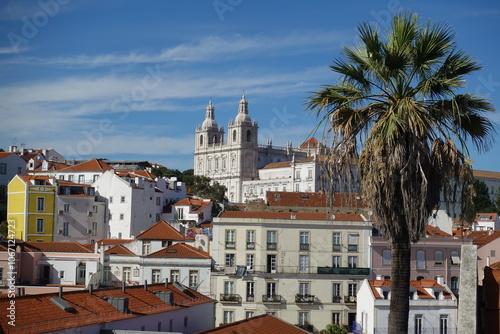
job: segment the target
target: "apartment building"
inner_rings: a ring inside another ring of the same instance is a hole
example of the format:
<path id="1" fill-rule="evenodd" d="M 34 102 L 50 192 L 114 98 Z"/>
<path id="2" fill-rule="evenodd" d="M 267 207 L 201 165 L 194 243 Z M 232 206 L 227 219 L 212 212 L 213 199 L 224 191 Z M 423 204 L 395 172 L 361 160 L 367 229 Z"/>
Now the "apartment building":
<path id="1" fill-rule="evenodd" d="M 227 323 L 267 313 L 293 324 L 312 326 L 314 330 L 320 330 L 332 322 L 346 324 L 355 321 L 356 311 L 356 295 L 362 280 L 370 276 L 371 257 L 368 240 L 372 230 L 372 224 L 357 214 L 340 214 L 311 213 L 226 211 L 219 217 L 213 219 L 213 232 L 212 255 L 216 263 L 215 270 L 212 274 L 212 291 L 216 292 L 218 302 L 216 310 L 216 323 Z"/>

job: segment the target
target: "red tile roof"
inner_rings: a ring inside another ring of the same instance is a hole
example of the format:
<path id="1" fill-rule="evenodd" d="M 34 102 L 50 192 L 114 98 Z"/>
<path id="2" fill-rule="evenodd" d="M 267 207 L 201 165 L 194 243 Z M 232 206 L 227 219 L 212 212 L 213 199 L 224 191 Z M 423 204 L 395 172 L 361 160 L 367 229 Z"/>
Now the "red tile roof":
<path id="1" fill-rule="evenodd" d="M 107 255 L 137 255 L 134 253 L 130 250 L 122 245 L 116 245 L 105 251 L 106 256 Z"/>
<path id="2" fill-rule="evenodd" d="M 132 239 L 102 239 L 96 242 L 100 246 L 101 244 L 106 245 L 117 245 L 131 242 L 134 240 Z"/>
<path id="3" fill-rule="evenodd" d="M 141 177 L 145 178 L 154 179 L 156 178 L 156 176 L 145 170 L 116 170 L 115 172 L 118 176 L 123 177 L 127 176 L 130 177 L 134 178 L 135 177 Z"/>
<path id="4" fill-rule="evenodd" d="M 261 334 L 275 334 L 279 333 L 296 334 L 303 334 L 307 332 L 289 323 L 268 314 L 264 314 L 220 326 L 215 328 L 195 333 L 196 334 L 214 333 L 221 334 L 252 334 L 256 333 Z"/>
<path id="5" fill-rule="evenodd" d="M 143 232 L 136 236 L 136 239 L 163 240 L 186 240 L 186 237 L 165 221 L 161 220 Z"/>
<path id="6" fill-rule="evenodd" d="M 441 288 L 443 291 L 443 295 L 445 299 L 452 299 L 452 298 L 449 292 L 435 280 L 427 279 L 420 280 L 410 280 L 410 288 L 416 288 L 417 294 L 419 299 L 434 299 L 436 298 L 424 289 L 426 288 Z M 376 299 L 381 299 L 383 298 L 378 292 L 375 288 L 378 287 L 391 287 L 391 280 L 368 280 L 371 289 L 373 294 Z"/>
<path id="7" fill-rule="evenodd" d="M 18 174 L 19 177 L 26 183 L 32 185 L 31 180 L 44 180 L 48 185 L 52 185 L 51 182 L 51 178 L 47 177 L 49 176 L 41 175 L 28 175 Z"/>
<path id="8" fill-rule="evenodd" d="M 497 262 L 496 262 L 490 265 L 489 267 L 496 270 L 500 270 L 500 261 L 499 261 Z"/>
<path id="9" fill-rule="evenodd" d="M 477 170 L 473 170 L 473 176 L 476 178 L 485 178 L 500 179 L 500 172 L 489 171 Z"/>
<path id="10" fill-rule="evenodd" d="M 478 248 L 480 248 L 497 239 L 500 238 L 500 230 L 490 230 L 488 231 L 472 231 L 468 234 L 463 236 L 465 237 L 464 238 L 473 240 L 473 244 L 478 246 Z"/>
<path id="11" fill-rule="evenodd" d="M 65 168 L 59 171 L 65 172 L 70 171 L 103 171 L 112 170 L 113 168 L 107 164 L 102 160 L 94 158 L 88 161 L 75 165 Z"/>
<path id="12" fill-rule="evenodd" d="M 450 234 L 443 231 L 436 227 L 430 225 L 426 225 L 426 234 L 428 238 L 442 238 L 444 237 L 449 238 L 453 238 L 453 235 Z"/>
<path id="13" fill-rule="evenodd" d="M 0 159 L 2 159 L 10 155 L 15 154 L 17 153 L 11 152 L 0 152 Z"/>
<path id="14" fill-rule="evenodd" d="M 74 308 L 75 312 L 66 312 L 53 303 L 50 299 L 59 295 L 55 293 L 35 295 L 16 296 L 15 301 L 16 326 L 12 327 L 7 322 L 11 320 L 5 316 L 0 318 L 0 332 L 31 334 L 56 331 L 64 329 L 92 324 L 96 324 L 170 311 L 215 301 L 191 289 L 182 292 L 170 283 L 166 288 L 164 284 L 149 285 L 146 291 L 143 286 L 128 286 L 123 293 L 120 288 L 106 288 L 94 290 L 92 294 L 86 291 L 63 292 L 63 299 Z M 106 297 L 128 297 L 130 313 L 122 313 L 105 300 Z M 167 305 L 153 293 L 157 291 L 173 292 L 174 306 Z M 10 303 L 11 298 L 0 298 L 0 309 L 6 310 Z"/>
<path id="15" fill-rule="evenodd" d="M 350 193 L 338 193 L 334 194 L 332 199 L 330 200 L 328 195 L 324 193 L 302 192 L 277 192 L 269 191 L 267 194 L 267 200 L 268 206 L 277 206 L 300 207 L 324 207 L 328 208 L 332 206 L 335 207 L 366 208 L 366 206 L 362 200 L 360 194 Z"/>
<path id="16" fill-rule="evenodd" d="M 204 209 L 211 204 L 211 201 L 206 201 L 199 199 L 191 198 L 187 197 L 187 198 L 181 200 L 174 203 L 173 205 L 175 206 L 179 206 L 183 205 L 190 206 L 190 213 L 195 213 L 199 212 Z"/>
<path id="17" fill-rule="evenodd" d="M 182 243 L 178 243 L 171 246 L 167 247 L 155 252 L 148 255 L 145 257 L 151 257 L 172 258 L 200 258 L 209 259 L 212 257 L 206 252 L 195 248 L 195 247 Z"/>
<path id="18" fill-rule="evenodd" d="M 335 213 L 332 220 L 332 215 L 323 213 L 304 213 L 296 212 L 298 213 L 282 212 L 264 212 L 242 211 L 225 211 L 219 216 L 222 218 L 244 218 L 269 219 L 292 220 L 325 220 L 332 221 L 330 220 L 339 221 L 363 221 L 363 218 L 358 214 L 349 214 Z"/>
<path id="19" fill-rule="evenodd" d="M 481 221 L 492 221 L 497 219 L 497 213 L 478 213 L 474 222 L 475 223 Z M 483 218 L 485 219 L 480 219 Z"/>
<path id="20" fill-rule="evenodd" d="M 56 252 L 77 253 L 93 253 L 93 251 L 88 249 L 83 245 L 76 242 L 33 242 L 25 242 L 25 250 L 33 252 Z"/>
<path id="21" fill-rule="evenodd" d="M 40 172 L 49 171 L 61 170 L 70 167 L 69 165 L 65 163 L 53 162 L 48 162 L 49 166 L 49 168 L 45 170 L 43 170 L 43 166 L 40 166 L 36 168 L 32 171 L 36 172 Z"/>

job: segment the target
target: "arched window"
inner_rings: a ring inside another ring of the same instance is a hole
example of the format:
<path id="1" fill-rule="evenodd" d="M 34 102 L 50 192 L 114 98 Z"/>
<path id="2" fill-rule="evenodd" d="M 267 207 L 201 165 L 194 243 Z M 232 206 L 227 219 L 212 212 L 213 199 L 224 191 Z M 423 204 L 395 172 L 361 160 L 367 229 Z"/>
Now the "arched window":
<path id="1" fill-rule="evenodd" d="M 452 276 L 451 278 L 450 287 L 453 293 L 456 294 L 458 293 L 459 285 L 459 280 L 457 276 Z"/>
<path id="2" fill-rule="evenodd" d="M 251 142 L 251 130 L 247 130 L 246 139 L 247 142 Z"/>
<path id="3" fill-rule="evenodd" d="M 217 142 L 217 136 L 215 135 L 214 134 L 212 143 L 216 144 Z"/>
<path id="4" fill-rule="evenodd" d="M 236 140 L 236 130 L 233 130 L 233 142 L 237 141 Z"/>
<path id="5" fill-rule="evenodd" d="M 439 250 L 438 250 L 434 252 L 434 265 L 437 266 L 443 266 L 443 252 Z"/>
<path id="6" fill-rule="evenodd" d="M 416 269 L 425 269 L 425 251 L 423 250 L 418 250 L 416 253 Z"/>
<path id="7" fill-rule="evenodd" d="M 450 252 L 450 256 L 451 264 L 454 265 L 458 265 L 460 264 L 460 260 L 459 253 L 458 251 L 452 251 Z"/>
<path id="8" fill-rule="evenodd" d="M 202 146 L 203 144 L 203 135 L 200 135 L 199 141 L 199 145 Z"/>
<path id="9" fill-rule="evenodd" d="M 388 249 L 384 249 L 382 252 L 382 264 L 385 265 L 390 265 L 391 263 L 391 251 Z"/>

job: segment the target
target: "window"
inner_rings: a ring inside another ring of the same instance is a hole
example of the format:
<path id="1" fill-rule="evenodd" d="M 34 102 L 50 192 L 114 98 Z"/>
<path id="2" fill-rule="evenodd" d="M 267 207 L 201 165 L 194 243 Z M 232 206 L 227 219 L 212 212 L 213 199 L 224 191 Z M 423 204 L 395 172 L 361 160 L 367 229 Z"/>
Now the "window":
<path id="1" fill-rule="evenodd" d="M 38 197 L 37 200 L 37 211 L 42 212 L 44 211 L 45 207 L 45 198 L 41 197 Z"/>
<path id="2" fill-rule="evenodd" d="M 247 245 L 246 248 L 249 249 L 254 249 L 255 247 L 255 231 L 253 230 L 247 230 L 246 237 L 246 241 Z"/>
<path id="3" fill-rule="evenodd" d="M 109 203 L 113 203 L 113 198 L 111 195 L 109 198 Z"/>
<path id="4" fill-rule="evenodd" d="M 235 265 L 235 254 L 226 254 L 225 257 L 225 266 L 228 267 L 234 267 Z"/>
<path id="5" fill-rule="evenodd" d="M 84 175 L 79 175 L 78 178 L 78 183 L 79 183 L 81 184 L 85 182 Z"/>
<path id="6" fill-rule="evenodd" d="M 385 265 L 391 265 L 391 251 L 388 249 L 384 249 L 382 252 L 382 264 Z"/>
<path id="7" fill-rule="evenodd" d="M 254 311 L 246 311 L 245 314 L 245 319 L 246 319 L 250 318 L 254 316 Z"/>
<path id="8" fill-rule="evenodd" d="M 62 279 L 65 277 L 65 272 L 61 270 L 59 273 L 59 278 Z"/>
<path id="9" fill-rule="evenodd" d="M 439 334 L 447 334 L 448 332 L 448 315 L 440 315 L 440 330 Z"/>
<path id="10" fill-rule="evenodd" d="M 196 290 L 198 286 L 198 282 L 199 274 L 198 270 L 190 270 L 189 273 L 189 287 L 192 289 Z"/>
<path id="11" fill-rule="evenodd" d="M 443 252 L 439 250 L 434 252 L 434 265 L 437 266 L 443 266 Z"/>
<path id="12" fill-rule="evenodd" d="M 125 196 L 121 196 L 120 201 L 121 203 L 125 203 Z"/>
<path id="13" fill-rule="evenodd" d="M 303 296 L 308 295 L 309 295 L 310 291 L 309 286 L 309 282 L 300 282 L 299 285 L 299 289 L 298 294 Z"/>
<path id="14" fill-rule="evenodd" d="M 296 180 L 300 180 L 300 170 L 296 170 L 295 175 Z"/>
<path id="15" fill-rule="evenodd" d="M 333 251 L 340 251 L 341 249 L 341 234 L 338 232 L 334 232 L 333 235 Z"/>
<path id="16" fill-rule="evenodd" d="M 251 142 L 251 130 L 247 130 L 247 134 L 246 136 L 247 142 Z"/>
<path id="17" fill-rule="evenodd" d="M 349 234 L 348 237 L 348 251 L 358 251 L 358 246 L 359 234 Z"/>
<path id="18" fill-rule="evenodd" d="M 452 291 L 454 294 L 458 294 L 459 286 L 459 278 L 456 276 L 452 276 L 451 278 L 451 282 L 450 287 Z"/>
<path id="19" fill-rule="evenodd" d="M 270 273 L 276 273 L 276 255 L 269 255 L 271 254 L 267 255 L 267 272 Z"/>
<path id="20" fill-rule="evenodd" d="M 415 314 L 414 323 L 414 328 L 415 334 L 422 334 L 422 321 L 423 315 L 421 314 Z"/>
<path id="21" fill-rule="evenodd" d="M 267 249 L 270 250 L 276 250 L 277 248 L 277 231 L 267 231 Z"/>
<path id="22" fill-rule="evenodd" d="M 276 282 L 267 282 L 266 291 L 266 295 L 269 297 L 275 296 L 276 294 Z"/>
<path id="23" fill-rule="evenodd" d="M 183 212 L 183 208 L 177 208 L 177 219 L 183 219 L 184 217 Z"/>
<path id="24" fill-rule="evenodd" d="M 68 175 L 68 181 L 71 181 L 71 183 L 74 179 L 74 175 Z"/>
<path id="25" fill-rule="evenodd" d="M 122 270 L 122 280 L 127 282 L 130 281 L 131 273 L 131 267 L 123 267 Z"/>
<path id="26" fill-rule="evenodd" d="M 308 322 L 308 318 L 309 312 L 298 312 L 299 318 L 299 325 L 305 326 Z"/>
<path id="27" fill-rule="evenodd" d="M 309 271 L 309 256 L 307 255 L 300 255 L 299 258 L 299 272 L 302 273 L 308 273 Z"/>
<path id="28" fill-rule="evenodd" d="M 332 315 L 332 323 L 335 324 L 340 324 L 340 313 L 338 312 L 333 312 Z"/>
<path id="29" fill-rule="evenodd" d="M 349 297 L 354 296 L 354 298 L 357 294 L 357 284 L 355 283 L 349 283 L 348 286 L 348 295 Z"/>
<path id="30" fill-rule="evenodd" d="M 224 284 L 224 295 L 233 295 L 235 290 L 234 285 L 234 281 L 225 281 Z"/>
<path id="31" fill-rule="evenodd" d="M 332 302 L 335 303 L 340 303 L 341 301 L 341 283 L 332 283 Z"/>
<path id="32" fill-rule="evenodd" d="M 308 180 L 312 180 L 313 176 L 312 175 L 312 171 L 313 173 L 312 169 L 308 169 Z"/>
<path id="33" fill-rule="evenodd" d="M 225 233 L 225 238 L 226 236 L 225 242 L 227 250 L 228 249 L 234 249 L 235 247 L 235 230 L 226 230 Z"/>
<path id="34" fill-rule="evenodd" d="M 98 174 L 94 174 L 93 177 L 93 182 L 98 181 L 96 180 L 100 177 L 99 176 Z"/>
<path id="35" fill-rule="evenodd" d="M 309 250 L 309 232 L 300 232 L 300 250 Z"/>
<path id="36" fill-rule="evenodd" d="M 351 268 L 357 268 L 357 256 L 348 256 L 348 267 Z"/>
<path id="37" fill-rule="evenodd" d="M 43 218 L 39 218 L 35 221 L 37 222 L 36 228 L 37 233 L 44 233 L 44 220 Z"/>
<path id="38" fill-rule="evenodd" d="M 125 219 L 124 218 L 124 214 L 122 213 L 120 213 L 119 218 L 121 220 Z"/>
<path id="39" fill-rule="evenodd" d="M 157 283 L 161 283 L 161 269 L 153 269 L 152 272 L 152 282 L 153 284 Z"/>
<path id="40" fill-rule="evenodd" d="M 230 323 L 233 322 L 234 316 L 234 311 L 223 311 L 223 318 L 224 324 Z"/>
<path id="41" fill-rule="evenodd" d="M 496 257 L 496 250 L 490 250 L 490 257 Z"/>
<path id="42" fill-rule="evenodd" d="M 151 246 L 151 241 L 147 240 L 149 241 L 143 241 L 142 244 L 142 255 L 146 255 L 150 254 Z"/>
<path id="43" fill-rule="evenodd" d="M 460 264 L 460 260 L 459 253 L 458 251 L 451 251 L 450 253 L 451 265 L 458 265 Z"/>
<path id="44" fill-rule="evenodd" d="M 333 256 L 332 267 L 337 268 L 339 268 L 341 265 L 341 257 L 339 256 Z"/>
<path id="45" fill-rule="evenodd" d="M 170 273 L 170 282 L 179 282 L 180 280 L 180 274 L 179 270 L 171 270 Z"/>
<path id="46" fill-rule="evenodd" d="M 7 165 L 3 163 L 1 164 L 0 165 L 0 174 L 6 174 L 6 169 Z"/>
<path id="47" fill-rule="evenodd" d="M 97 205 L 93 205 L 93 211 L 94 213 L 98 213 L 98 206 Z"/>
<path id="48" fill-rule="evenodd" d="M 273 316 L 276 316 L 277 312 L 273 311 L 266 311 L 266 314 Z"/>
<path id="49" fill-rule="evenodd" d="M 63 226 L 62 235 L 64 236 L 68 236 L 69 232 L 69 222 L 63 222 Z"/>
<path id="50" fill-rule="evenodd" d="M 92 231 L 91 229 L 92 233 L 91 231 L 92 236 L 96 236 L 97 234 L 97 222 L 93 222 L 92 225 Z"/>
<path id="51" fill-rule="evenodd" d="M 69 212 L 70 208 L 70 204 L 64 204 L 64 209 L 63 207 L 64 212 Z"/>
<path id="52" fill-rule="evenodd" d="M 247 282 L 246 285 L 246 300 L 250 302 L 252 302 L 255 300 L 254 297 L 254 293 L 255 283 L 253 282 Z"/>
<path id="53" fill-rule="evenodd" d="M 247 270 L 254 270 L 254 254 L 246 254 L 246 262 Z"/>
<path id="54" fill-rule="evenodd" d="M 423 250 L 418 250 L 416 253 L 417 262 L 416 263 L 416 269 L 425 269 L 425 251 Z"/>

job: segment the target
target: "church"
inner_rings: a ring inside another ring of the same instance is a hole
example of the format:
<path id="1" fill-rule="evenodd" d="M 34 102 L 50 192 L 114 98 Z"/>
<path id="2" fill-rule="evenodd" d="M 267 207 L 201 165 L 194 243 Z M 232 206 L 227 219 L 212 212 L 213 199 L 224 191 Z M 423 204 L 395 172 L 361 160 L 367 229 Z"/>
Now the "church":
<path id="1" fill-rule="evenodd" d="M 215 119 L 215 109 L 211 100 L 206 108 L 205 118 L 202 124 L 196 127 L 196 132 L 194 156 L 194 174 L 206 176 L 227 188 L 227 197 L 230 203 L 243 203 L 257 198 L 264 199 L 265 191 L 278 189 L 282 191 L 318 191 L 318 185 L 314 184 L 319 174 L 319 168 L 315 157 L 324 149 L 316 139 L 312 138 L 305 142 L 299 148 L 293 148 L 290 140 L 286 147 L 277 147 L 272 145 L 270 141 L 265 145 L 258 144 L 258 124 L 250 118 L 248 107 L 248 102 L 244 93 L 239 103 L 238 111 L 234 120 L 229 120 L 226 139 L 223 125 L 219 127 Z M 260 177 L 260 171 L 274 166 L 295 168 L 296 163 L 309 160 L 317 166 L 307 168 L 305 180 L 312 181 L 304 189 L 290 182 L 291 178 L 297 181 L 297 170 L 286 171 L 280 178 L 287 181 L 275 182 L 271 185 Z"/>

